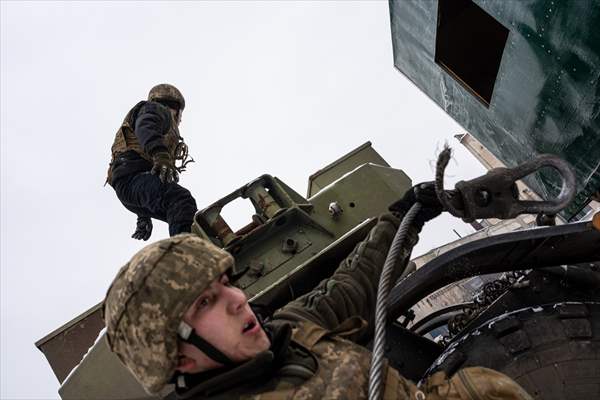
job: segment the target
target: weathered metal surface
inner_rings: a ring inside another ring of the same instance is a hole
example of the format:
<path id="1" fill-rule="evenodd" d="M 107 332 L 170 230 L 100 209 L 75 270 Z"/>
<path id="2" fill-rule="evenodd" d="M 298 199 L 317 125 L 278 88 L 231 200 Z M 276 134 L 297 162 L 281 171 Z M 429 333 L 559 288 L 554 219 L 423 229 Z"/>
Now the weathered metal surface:
<path id="1" fill-rule="evenodd" d="M 292 300 L 306 293 L 316 286 L 320 281 L 330 276 L 335 270 L 339 264 L 350 252 L 358 241 L 363 239 L 376 222 L 376 218 L 371 218 L 364 221 L 316 254 L 287 272 L 285 276 L 271 285 L 266 287 L 251 298 L 252 304 L 260 306 L 268 311 L 272 311 L 282 307 Z"/>
<path id="2" fill-rule="evenodd" d="M 45 355 L 50 365 L 58 380 L 62 383 L 71 371 L 82 359 L 88 350 L 94 343 L 99 333 L 104 326 L 100 311 L 101 303 L 90 309 L 58 329 L 39 340 L 35 344 Z"/>
<path id="3" fill-rule="evenodd" d="M 104 335 L 103 334 L 78 367 L 69 376 L 59 390 L 59 394 L 63 400 L 78 400 L 82 399 L 95 400 L 157 400 L 162 397 L 148 395 L 138 383 L 132 374 L 121 365 L 115 354 L 110 351 Z"/>
<path id="4" fill-rule="evenodd" d="M 452 117 L 509 167 L 525 162 L 533 155 L 548 153 L 558 155 L 575 167 L 578 192 L 576 198 L 566 212 L 568 218 L 574 216 L 600 187 L 600 28 L 600 2 L 595 0 L 560 1 L 554 0 L 508 1 L 500 0 L 474 0 L 475 4 L 509 30 L 490 102 L 488 107 L 458 80 L 435 62 L 438 21 L 438 1 L 389 1 L 395 66 Z M 545 199 L 552 198 L 560 192 L 560 179 L 551 171 L 544 171 L 526 179 L 527 183 Z M 478 54 L 472 54 L 473 62 L 477 61 Z"/>
<path id="5" fill-rule="evenodd" d="M 308 181 L 307 198 L 310 198 L 326 186 L 344 174 L 354 169 L 359 166 L 368 162 L 383 166 L 389 167 L 389 165 L 375 150 L 371 148 L 371 142 L 367 142 L 330 164 L 319 170 L 310 176 Z"/>
<path id="6" fill-rule="evenodd" d="M 231 252 L 236 260 L 235 284 L 244 290 L 250 298 L 265 292 L 265 288 L 280 285 L 295 267 L 304 263 L 367 219 L 384 211 L 411 186 L 411 180 L 400 170 L 370 163 L 382 159 L 370 145 L 366 143 L 326 168 L 330 182 L 309 199 L 305 199 L 274 177 L 264 175 L 245 185 L 200 211 L 195 218 L 193 231 L 211 240 Z M 227 222 L 222 220 L 220 213 L 225 206 L 238 198 L 247 199 L 252 203 L 256 214 L 247 218 L 255 222 L 250 229 L 243 229 L 234 233 L 235 241 L 228 240 L 231 234 L 225 236 L 210 221 L 220 220 L 222 225 L 227 226 Z M 334 218 L 330 216 L 329 207 L 334 202 L 345 211 Z M 294 246 L 287 245 L 288 241 L 293 242 Z"/>

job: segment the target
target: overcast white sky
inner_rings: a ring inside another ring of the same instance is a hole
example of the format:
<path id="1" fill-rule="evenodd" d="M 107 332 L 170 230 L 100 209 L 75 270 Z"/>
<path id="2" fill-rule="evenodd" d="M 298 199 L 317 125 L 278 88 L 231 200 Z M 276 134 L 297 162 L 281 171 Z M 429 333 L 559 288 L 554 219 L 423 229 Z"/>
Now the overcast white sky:
<path id="1" fill-rule="evenodd" d="M 127 111 L 156 83 L 169 82 L 179 86 L 188 101 L 180 128 L 196 161 L 182 177 L 182 184 L 190 189 L 201 209 L 264 172 L 277 176 L 304 196 L 309 175 L 367 140 L 392 166 L 403 169 L 415 182 L 433 179 L 432 163 L 445 140 L 457 150 L 447 183 L 474 177 L 485 171 L 452 137 L 463 130 L 393 67 L 388 1 L 350 2 L 94 2 L 1 2 L 1 398 L 57 398 L 58 383 L 43 355 L 33 343 L 101 300 L 116 271 L 145 243 L 130 239 L 136 218 L 121 206 L 110 187 L 103 186 L 113 136 Z M 456 238 L 453 228 L 464 234 L 471 228 L 450 217 L 442 217 L 427 226 L 414 255 Z M 151 241 L 167 237 L 166 224 L 157 221 Z"/>

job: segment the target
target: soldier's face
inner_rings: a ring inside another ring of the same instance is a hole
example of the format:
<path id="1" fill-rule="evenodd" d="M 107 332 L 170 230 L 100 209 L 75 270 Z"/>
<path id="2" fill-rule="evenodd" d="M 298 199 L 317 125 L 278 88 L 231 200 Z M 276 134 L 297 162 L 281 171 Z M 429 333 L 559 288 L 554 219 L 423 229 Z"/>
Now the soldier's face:
<path id="1" fill-rule="evenodd" d="M 177 125 L 179 126 L 181 122 L 182 118 L 182 110 L 176 110 L 169 108 L 170 111 Z"/>
<path id="2" fill-rule="evenodd" d="M 249 305 L 246 296 L 241 290 L 230 285 L 227 276 L 224 274 L 199 296 L 184 314 L 183 320 L 195 329 L 196 333 L 226 355 L 235 362 L 240 362 L 248 360 L 269 348 L 270 342 Z M 179 347 L 180 356 L 178 370 L 187 373 L 195 373 L 219 367 L 222 365 L 208 357 L 196 347 L 187 343 L 180 342 Z"/>

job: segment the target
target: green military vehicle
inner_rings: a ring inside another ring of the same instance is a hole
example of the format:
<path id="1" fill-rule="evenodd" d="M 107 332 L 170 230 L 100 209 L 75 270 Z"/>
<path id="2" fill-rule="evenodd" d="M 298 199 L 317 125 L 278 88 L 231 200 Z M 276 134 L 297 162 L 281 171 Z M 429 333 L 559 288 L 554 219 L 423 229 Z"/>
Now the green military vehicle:
<path id="1" fill-rule="evenodd" d="M 375 217 L 383 212 L 411 186 L 411 181 L 405 173 L 390 166 L 367 142 L 309 177 L 306 199 L 276 177 L 264 175 L 246 184 L 198 213 L 192 228 L 193 232 L 232 252 L 236 260 L 234 283 L 245 291 L 254 307 L 267 314 L 315 286 L 321 280 L 331 274 L 339 262 L 365 235 L 375 222 Z M 96 398 L 101 399 L 125 399 L 150 398 L 108 349 L 102 333 L 103 325 L 99 304 L 35 343 L 46 356 L 55 374 L 62 385 L 58 393 L 64 399 Z M 250 202 L 254 209 L 254 214 L 248 216 L 248 225 L 234 232 L 220 213 L 230 203 L 240 198 Z"/>
<path id="2" fill-rule="evenodd" d="M 600 260 L 600 218 L 599 214 L 591 221 L 514 232 L 467 243 L 436 258 L 397 283 L 390 295 L 386 356 L 401 373 L 415 381 L 440 368 L 451 373 L 462 365 L 483 365 L 500 370 L 515 378 L 538 398 L 558 398 L 568 391 L 591 394 L 599 387 L 600 339 L 600 271 L 594 261 Z M 265 174 L 197 213 L 193 231 L 227 249 L 236 257 L 235 284 L 247 293 L 253 305 L 265 316 L 292 299 L 306 292 L 332 273 L 339 262 L 375 223 L 374 216 L 384 211 L 411 186 L 411 180 L 400 170 L 392 168 L 366 143 L 310 177 L 306 199 L 277 178 Z M 104 339 L 99 304 L 36 343 L 45 355 L 61 384 L 59 393 L 62 399 L 151 399 L 109 350 Z M 467 277 L 523 270 L 513 279 L 494 280 L 496 293 L 485 293 L 487 302 L 477 301 L 449 306 L 416 321 L 411 320 L 411 307 L 438 289 Z M 239 197 L 252 203 L 255 213 L 248 216 L 248 225 L 234 232 L 221 215 L 222 208 Z M 428 334 L 442 326 L 451 326 L 450 332 L 441 343 L 431 340 Z M 162 395 L 167 398 L 172 395 L 168 388 Z"/>

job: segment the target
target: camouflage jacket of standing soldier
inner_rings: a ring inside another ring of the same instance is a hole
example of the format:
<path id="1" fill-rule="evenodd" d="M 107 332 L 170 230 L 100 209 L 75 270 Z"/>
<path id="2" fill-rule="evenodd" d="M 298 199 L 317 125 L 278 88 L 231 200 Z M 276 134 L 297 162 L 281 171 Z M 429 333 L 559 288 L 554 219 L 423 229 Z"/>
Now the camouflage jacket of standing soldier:
<path id="1" fill-rule="evenodd" d="M 275 313 L 272 320 L 264 325 L 271 338 L 272 345 L 270 350 L 233 369 L 212 371 L 195 375 L 181 376 L 179 380 L 178 398 L 194 399 L 367 399 L 371 352 L 356 342 L 372 331 L 378 281 L 388 251 L 400 221 L 391 215 L 383 215 L 370 233 L 340 265 L 332 277 L 323 281 L 313 290 L 290 303 Z M 388 366 L 384 394 L 384 399 L 526 399 L 530 398 L 517 384 L 502 374 L 483 368 L 469 368 L 461 371 L 449 381 L 442 372 L 432 376 L 421 389 Z M 417 240 L 417 233 L 408 231 L 413 247 Z M 398 258 L 406 259 L 411 254 L 407 251 Z"/>
<path id="2" fill-rule="evenodd" d="M 116 179 L 122 176 L 148 171 L 152 168 L 152 156 L 159 151 L 164 151 L 168 152 L 174 164 L 176 160 L 183 160 L 187 154 L 187 148 L 179 132 L 178 126 L 167 107 L 157 102 L 151 101 L 141 101 L 128 112 L 115 136 L 111 151 L 111 160 L 108 171 L 107 181 L 110 185 Z"/>

